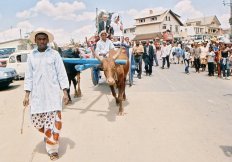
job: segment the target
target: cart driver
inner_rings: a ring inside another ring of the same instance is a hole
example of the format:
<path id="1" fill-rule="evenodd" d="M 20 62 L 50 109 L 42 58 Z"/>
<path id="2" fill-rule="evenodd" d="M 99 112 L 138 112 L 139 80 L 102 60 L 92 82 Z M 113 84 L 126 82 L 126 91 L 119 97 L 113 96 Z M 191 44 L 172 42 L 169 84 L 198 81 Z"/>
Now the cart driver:
<path id="1" fill-rule="evenodd" d="M 108 35 L 106 31 L 104 30 L 102 31 L 101 31 L 99 35 L 100 39 L 97 43 L 95 51 L 95 54 L 99 56 L 100 58 L 104 58 L 108 57 L 109 53 L 110 50 L 115 49 L 115 47 L 112 42 L 112 41 L 107 38 Z"/>

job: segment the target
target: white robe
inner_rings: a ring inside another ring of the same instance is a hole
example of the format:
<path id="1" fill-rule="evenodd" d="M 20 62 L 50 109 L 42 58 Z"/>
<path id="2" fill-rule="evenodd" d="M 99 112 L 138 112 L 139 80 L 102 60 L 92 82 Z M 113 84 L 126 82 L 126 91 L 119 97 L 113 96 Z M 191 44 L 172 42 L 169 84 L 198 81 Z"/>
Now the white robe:
<path id="1" fill-rule="evenodd" d="M 55 111 L 61 111 L 62 109 L 61 89 L 69 88 L 68 77 L 64 65 L 63 61 L 58 52 L 50 48 L 48 48 L 45 52 L 41 53 L 37 49 L 33 50 L 31 54 L 29 54 L 27 62 L 27 69 L 25 75 L 24 86 L 24 90 L 30 91 L 30 102 L 31 114 L 34 114 Z"/>

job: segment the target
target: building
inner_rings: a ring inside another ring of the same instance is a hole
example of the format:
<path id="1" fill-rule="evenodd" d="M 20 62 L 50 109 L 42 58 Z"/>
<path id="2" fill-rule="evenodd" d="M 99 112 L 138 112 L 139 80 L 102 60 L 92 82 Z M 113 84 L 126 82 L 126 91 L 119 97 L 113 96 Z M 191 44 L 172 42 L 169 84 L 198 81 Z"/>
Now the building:
<path id="1" fill-rule="evenodd" d="M 170 31 L 167 33 L 171 33 L 172 37 L 180 37 L 180 26 L 183 26 L 183 24 L 180 20 L 180 16 L 175 13 L 171 10 L 168 10 L 160 12 L 156 12 L 152 10 L 148 10 L 150 11 L 145 15 L 139 17 L 134 20 L 136 21 L 135 24 L 136 28 L 135 29 L 135 36 L 134 40 L 147 40 L 154 39 L 157 37 L 162 38 L 164 33 L 167 31 Z"/>
<path id="2" fill-rule="evenodd" d="M 135 37 L 135 27 L 131 27 L 129 28 L 125 28 L 124 31 L 124 37 L 129 37 L 130 40 L 133 40 Z"/>
<path id="3" fill-rule="evenodd" d="M 18 50 L 24 50 L 31 49 L 31 47 L 28 40 L 26 39 L 16 39 L 12 40 L 3 42 L 0 42 L 0 49 L 5 48 L 15 48 L 16 52 Z"/>
<path id="4" fill-rule="evenodd" d="M 217 36 L 222 34 L 222 29 L 220 28 L 221 24 L 217 17 L 215 16 L 210 16 L 208 17 L 204 17 L 193 19 L 188 19 L 185 24 L 185 26 L 181 28 L 181 31 L 186 34 L 183 34 L 189 36 L 200 35 L 204 35 Z"/>

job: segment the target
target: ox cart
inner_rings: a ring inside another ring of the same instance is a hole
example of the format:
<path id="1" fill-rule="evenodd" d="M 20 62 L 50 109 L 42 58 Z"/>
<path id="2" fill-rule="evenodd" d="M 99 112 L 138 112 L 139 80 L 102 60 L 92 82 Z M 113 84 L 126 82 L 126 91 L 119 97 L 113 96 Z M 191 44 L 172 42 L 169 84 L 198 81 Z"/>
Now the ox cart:
<path id="1" fill-rule="evenodd" d="M 92 58 L 63 58 L 64 63 L 75 64 L 75 69 L 79 72 L 81 72 L 85 70 L 90 68 L 91 70 L 91 76 L 93 85 L 98 85 L 100 77 L 100 73 L 101 69 L 100 70 L 99 66 L 101 63 L 98 59 Z M 133 78 L 135 71 L 134 57 L 133 56 L 131 51 L 130 49 L 129 56 L 129 60 L 130 64 L 129 69 L 129 85 L 132 86 L 133 84 Z M 125 60 L 115 60 L 115 63 L 121 65 L 125 65 L 127 61 Z"/>

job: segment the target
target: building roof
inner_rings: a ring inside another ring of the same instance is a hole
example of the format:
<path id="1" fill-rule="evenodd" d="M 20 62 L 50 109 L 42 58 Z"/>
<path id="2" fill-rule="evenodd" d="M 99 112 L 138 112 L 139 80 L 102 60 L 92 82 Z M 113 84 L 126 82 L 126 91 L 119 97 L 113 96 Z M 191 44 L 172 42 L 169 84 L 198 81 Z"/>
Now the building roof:
<path id="1" fill-rule="evenodd" d="M 2 42 L 0 42 L 0 44 L 4 44 L 14 42 L 27 40 L 28 39 L 23 39 L 19 38 L 21 39 L 16 39 Z"/>
<path id="2" fill-rule="evenodd" d="M 143 18 L 147 18 L 157 16 L 159 16 L 165 13 L 167 10 L 157 11 L 153 11 L 152 9 L 153 14 L 147 13 L 136 17 L 135 20 Z"/>
<path id="3" fill-rule="evenodd" d="M 172 11 L 173 10 L 168 9 L 170 10 L 156 12 L 152 14 L 150 13 L 149 15 L 149 13 L 145 15 L 143 15 L 139 17 L 135 18 L 135 20 L 146 18 L 148 18 L 156 16 L 162 16 L 161 18 L 156 21 L 150 23 L 148 24 L 161 23 L 164 21 L 165 17 L 169 12 L 182 27 L 183 25 L 184 24 L 180 21 L 179 17 L 180 19 L 180 16 Z"/>
<path id="4" fill-rule="evenodd" d="M 215 15 L 213 16 L 203 17 L 192 19 L 187 19 L 186 24 L 189 23 L 197 22 L 201 22 L 200 26 L 201 25 L 203 26 L 206 25 L 212 25 L 210 24 L 214 21 L 216 21 L 220 26 L 221 24 L 217 17 Z"/>

